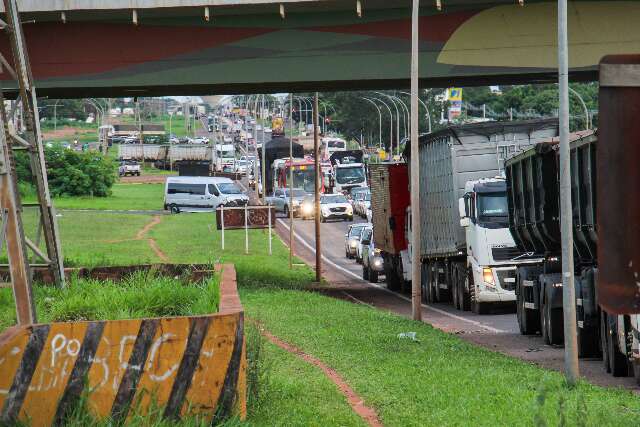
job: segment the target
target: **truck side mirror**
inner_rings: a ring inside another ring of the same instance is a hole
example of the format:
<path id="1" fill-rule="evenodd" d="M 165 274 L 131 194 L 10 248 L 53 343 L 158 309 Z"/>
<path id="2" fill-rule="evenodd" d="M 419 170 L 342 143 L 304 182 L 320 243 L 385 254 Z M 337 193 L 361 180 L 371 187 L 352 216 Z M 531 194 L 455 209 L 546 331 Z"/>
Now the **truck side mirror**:
<path id="1" fill-rule="evenodd" d="M 467 227 L 471 225 L 471 221 L 469 217 L 465 217 L 460 219 L 460 225 L 463 227 Z"/>
<path id="2" fill-rule="evenodd" d="M 459 198 L 458 208 L 459 210 L 459 215 L 461 219 L 468 218 L 468 215 L 466 211 L 466 207 L 465 198 L 463 198 L 465 197 Z"/>

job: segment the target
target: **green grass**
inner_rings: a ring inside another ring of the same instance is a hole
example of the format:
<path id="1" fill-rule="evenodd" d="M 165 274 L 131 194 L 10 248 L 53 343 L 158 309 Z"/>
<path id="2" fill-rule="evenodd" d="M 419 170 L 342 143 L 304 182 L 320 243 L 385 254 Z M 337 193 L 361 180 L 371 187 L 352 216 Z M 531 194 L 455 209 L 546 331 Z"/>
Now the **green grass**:
<path id="1" fill-rule="evenodd" d="M 72 278 L 65 289 L 44 285 L 34 285 L 34 297 L 39 322 L 83 321 L 88 320 L 109 320 L 154 317 L 197 315 L 214 313 L 218 311 L 219 295 L 219 285 L 217 275 L 199 283 L 186 284 L 183 279 L 157 276 L 150 272 L 136 272 L 118 282 Z M 0 289 L 0 329 L 15 323 L 15 313 L 11 289 Z"/>
<path id="2" fill-rule="evenodd" d="M 124 210 L 162 210 L 164 198 L 164 184 L 115 184 L 112 188 L 112 195 L 107 197 L 58 197 L 53 199 L 54 205 L 57 209 L 71 209 Z M 27 198 L 25 201 L 35 202 L 35 199 Z"/>
<path id="3" fill-rule="evenodd" d="M 628 391 L 604 389 L 582 382 L 574 389 L 567 387 L 561 374 L 544 370 L 533 365 L 468 344 L 457 337 L 437 330 L 428 325 L 369 308 L 307 292 L 284 290 L 245 289 L 240 294 L 248 315 L 258 320 L 274 334 L 323 360 L 338 371 L 365 401 L 376 408 L 384 424 L 389 426 L 430 425 L 562 425 L 559 413 L 565 417 L 566 425 L 637 425 L 640 415 L 640 399 Z M 398 333 L 416 331 L 419 342 L 397 339 Z"/>

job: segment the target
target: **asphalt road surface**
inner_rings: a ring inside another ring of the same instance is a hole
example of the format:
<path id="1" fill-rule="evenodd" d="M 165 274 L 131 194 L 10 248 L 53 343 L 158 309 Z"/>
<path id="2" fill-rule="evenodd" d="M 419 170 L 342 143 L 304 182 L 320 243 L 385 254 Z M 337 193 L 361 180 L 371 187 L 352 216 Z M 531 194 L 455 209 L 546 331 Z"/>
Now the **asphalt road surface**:
<path id="1" fill-rule="evenodd" d="M 551 369 L 563 371 L 563 347 L 545 345 L 540 336 L 524 336 L 519 333 L 515 312 L 509 309 L 486 315 L 479 315 L 469 312 L 457 311 L 451 304 L 436 303 L 422 306 L 423 321 L 447 332 L 455 334 L 468 341 L 499 352 Z M 317 286 L 317 291 L 336 297 L 394 312 L 407 317 L 411 316 L 410 296 L 388 291 L 382 275 L 378 284 L 372 284 L 362 280 L 362 268 L 356 261 L 345 258 L 344 236 L 351 221 L 321 223 L 322 264 L 322 273 L 329 285 Z M 315 265 L 315 242 L 314 221 L 294 219 L 294 253 L 311 266 Z M 617 386 L 638 391 L 633 378 L 615 378 L 606 373 L 600 360 L 580 359 L 580 374 L 591 383 L 606 386 Z M 282 239 L 289 245 L 289 218 L 280 217 L 277 223 L 277 230 Z"/>

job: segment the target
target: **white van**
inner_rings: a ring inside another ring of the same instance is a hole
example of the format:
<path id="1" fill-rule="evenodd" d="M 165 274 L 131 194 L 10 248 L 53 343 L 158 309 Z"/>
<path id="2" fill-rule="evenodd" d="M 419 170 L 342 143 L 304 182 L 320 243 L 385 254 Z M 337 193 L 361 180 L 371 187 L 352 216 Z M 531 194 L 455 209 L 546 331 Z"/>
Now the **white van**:
<path id="1" fill-rule="evenodd" d="M 231 179 L 219 177 L 197 177 L 182 176 L 178 177 L 167 177 L 165 186 L 164 209 L 169 210 L 173 213 L 178 213 L 182 211 L 210 211 L 222 205 L 227 206 L 243 206 L 247 204 L 249 199 L 238 187 Z"/>

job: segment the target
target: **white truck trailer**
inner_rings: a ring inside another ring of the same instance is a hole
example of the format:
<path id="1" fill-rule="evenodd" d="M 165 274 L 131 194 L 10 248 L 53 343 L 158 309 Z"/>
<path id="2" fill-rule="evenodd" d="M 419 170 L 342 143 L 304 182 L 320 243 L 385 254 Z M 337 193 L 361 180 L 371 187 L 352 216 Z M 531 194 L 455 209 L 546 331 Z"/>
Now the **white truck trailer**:
<path id="1" fill-rule="evenodd" d="M 422 291 L 426 302 L 452 302 L 458 310 L 472 310 L 477 313 L 485 312 L 492 304 L 507 303 L 515 306 L 515 278 L 516 266 L 537 260 L 531 260 L 518 250 L 509 230 L 508 214 L 505 181 L 502 177 L 505 158 L 539 141 L 555 136 L 558 131 L 557 121 L 553 119 L 525 121 L 497 122 L 452 126 L 437 132 L 422 136 L 419 141 L 420 170 L 421 250 Z M 410 280 L 410 256 L 403 257 L 405 280 Z M 409 240 L 408 254 L 413 249 Z M 406 155 L 411 151 L 407 145 Z"/>

